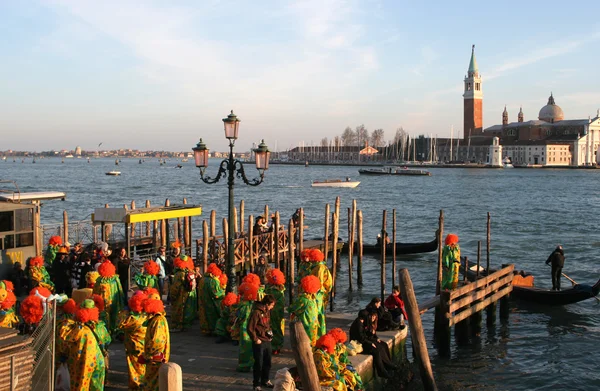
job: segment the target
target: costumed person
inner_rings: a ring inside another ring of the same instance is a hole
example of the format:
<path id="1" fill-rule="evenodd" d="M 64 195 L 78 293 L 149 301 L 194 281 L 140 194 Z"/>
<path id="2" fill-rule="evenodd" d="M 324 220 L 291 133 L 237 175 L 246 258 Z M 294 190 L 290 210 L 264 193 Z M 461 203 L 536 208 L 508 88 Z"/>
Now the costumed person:
<path id="1" fill-rule="evenodd" d="M 319 379 L 320 385 L 324 387 L 330 387 L 335 391 L 344 391 L 348 390 L 343 377 L 341 375 L 335 359 L 335 352 L 336 342 L 333 336 L 326 334 L 317 340 L 313 351 L 313 356 Z"/>
<path id="2" fill-rule="evenodd" d="M 98 267 L 98 272 L 100 275 L 95 284 L 92 292 L 101 296 L 104 301 L 104 307 L 107 318 L 107 322 L 106 326 L 112 335 L 117 329 L 117 319 L 119 312 L 125 307 L 125 296 L 120 283 L 119 277 L 116 273 L 116 268 L 110 261 L 106 260 Z"/>
<path id="3" fill-rule="evenodd" d="M 58 306 L 57 307 L 58 312 L 56 328 L 56 351 L 59 352 L 63 349 L 60 345 L 64 343 L 65 336 L 71 329 L 72 325 L 75 321 L 75 314 L 78 308 L 77 304 L 73 299 L 62 297 L 57 301 Z M 58 362 L 60 358 L 57 353 L 56 358 Z"/>
<path id="4" fill-rule="evenodd" d="M 273 338 L 271 342 L 274 355 L 278 355 L 283 347 L 284 340 L 285 320 L 285 295 L 284 297 L 286 279 L 282 271 L 276 268 L 277 269 L 270 269 L 266 275 L 267 284 L 265 288 L 265 294 L 271 294 L 275 299 L 275 305 L 270 314 L 271 326 L 273 333 Z"/>
<path id="5" fill-rule="evenodd" d="M 34 330 L 42 319 L 46 312 L 47 305 L 46 304 L 46 300 L 52 295 L 51 291 L 43 287 L 39 286 L 32 289 L 27 297 L 20 303 L 19 313 L 29 328 L 28 332 Z"/>
<path id="6" fill-rule="evenodd" d="M 140 388 L 145 391 L 158 391 L 159 387 L 158 381 L 159 371 L 162 364 L 169 361 L 170 353 L 170 335 L 168 323 L 165 314 L 164 307 L 161 296 L 156 289 L 150 288 L 146 290 L 147 297 L 143 304 L 143 308 L 147 315 L 147 327 L 144 342 L 144 348 L 140 357 L 138 358 L 139 362 L 146 365 L 145 374 Z"/>
<path id="7" fill-rule="evenodd" d="M 321 286 L 315 296 L 319 313 L 318 321 L 319 325 L 318 338 L 327 333 L 326 332 L 326 316 L 325 314 L 327 305 L 329 300 L 329 296 L 333 286 L 333 278 L 325 262 L 324 254 L 319 249 L 313 249 L 311 260 L 313 264 L 311 274 L 315 276 L 320 280 Z"/>
<path id="8" fill-rule="evenodd" d="M 44 254 L 44 258 L 43 259 L 46 265 L 52 266 L 53 263 L 60 246 L 63 244 L 61 236 L 51 236 L 49 240 L 48 245 Z"/>
<path id="9" fill-rule="evenodd" d="M 551 273 L 552 281 L 552 291 L 561 291 L 560 282 L 562 274 L 562 270 L 564 266 L 565 257 L 564 256 L 564 251 L 561 245 L 558 245 L 555 250 L 551 253 L 545 264 L 551 264 L 552 269 Z"/>
<path id="10" fill-rule="evenodd" d="M 220 302 L 225 295 L 225 291 L 221 286 L 219 278 L 222 274 L 222 272 L 215 263 L 211 263 L 208 267 L 205 274 L 200 280 L 198 286 L 198 291 L 200 304 L 199 307 L 199 313 L 201 332 L 205 335 L 211 335 L 214 331 L 217 321 L 220 317 Z"/>
<path id="11" fill-rule="evenodd" d="M 230 321 L 232 312 L 237 310 L 237 305 L 239 302 L 239 296 L 232 292 L 226 294 L 221 302 L 220 314 L 221 314 L 220 318 L 219 318 L 215 327 L 214 334 L 218 336 L 216 343 L 222 343 L 227 341 L 231 339 L 231 325 Z"/>
<path id="12" fill-rule="evenodd" d="M 143 270 L 138 273 L 134 276 L 134 280 L 136 283 L 139 289 L 154 288 L 158 289 L 158 275 L 160 268 L 156 262 L 150 260 L 143 263 Z"/>
<path id="13" fill-rule="evenodd" d="M 302 279 L 300 284 L 301 294 L 295 297 L 289 308 L 289 312 L 291 316 L 291 321 L 297 320 L 301 322 L 311 342 L 311 346 L 314 346 L 318 338 L 319 327 L 318 318 L 319 313 L 315 297 L 321 286 L 321 284 L 318 278 L 312 275 L 308 275 Z"/>
<path id="14" fill-rule="evenodd" d="M 16 303 L 17 299 L 14 293 L 14 287 L 12 282 L 7 280 L 2 280 L 0 283 L 0 327 L 7 328 L 14 328 L 18 327 L 19 323 L 19 319 L 16 313 L 15 308 Z"/>
<path id="15" fill-rule="evenodd" d="M 259 286 L 248 282 L 243 282 L 238 289 L 240 300 L 236 314 L 236 325 L 239 329 L 237 332 L 239 336 L 239 351 L 237 371 L 240 372 L 248 372 L 252 370 L 254 365 L 252 342 L 248 332 L 248 324 L 253 306 L 253 303 L 258 300 L 258 292 Z"/>
<path id="16" fill-rule="evenodd" d="M 265 286 L 261 284 L 263 283 L 261 279 L 257 274 L 253 273 L 249 273 L 241 279 L 243 284 L 245 282 L 253 285 L 257 285 L 259 288 L 257 295 L 257 300 L 260 301 L 264 298 L 265 292 Z"/>
<path id="17" fill-rule="evenodd" d="M 185 327 L 191 326 L 198 313 L 198 303 L 196 287 L 196 276 L 193 262 L 191 258 L 184 255 L 174 260 L 174 272 L 173 283 L 170 288 L 170 296 L 173 307 L 171 315 L 171 324 L 173 329 L 181 329 L 182 332 Z"/>
<path id="18" fill-rule="evenodd" d="M 442 251 L 442 282 L 441 289 L 453 290 L 457 288 L 458 283 L 460 263 L 460 256 L 459 237 L 455 234 L 448 234 L 445 239 L 445 245 Z"/>
<path id="19" fill-rule="evenodd" d="M 97 271 L 91 271 L 86 273 L 85 278 L 86 283 L 86 287 L 90 289 L 93 289 L 100 275 Z"/>
<path id="20" fill-rule="evenodd" d="M 64 326 L 61 331 L 62 340 L 58 347 L 59 361 L 66 363 L 69 371 L 71 391 L 99 391 L 104 390 L 104 382 L 107 368 L 106 353 L 106 348 L 110 341 L 110 337 L 103 323 L 99 319 L 99 312 L 92 299 L 85 299 L 75 313 L 75 321 Z"/>
<path id="21" fill-rule="evenodd" d="M 54 292 L 54 283 L 51 281 L 50 276 L 44 265 L 44 259 L 41 257 L 35 257 L 30 259 L 29 264 L 28 273 L 29 271 L 29 276 L 33 288 L 39 286 L 47 289 L 51 292 Z"/>
<path id="22" fill-rule="evenodd" d="M 146 365 L 139 362 L 139 357 L 144 350 L 147 315 L 144 311 L 143 304 L 147 297 L 143 291 L 139 290 L 129 299 L 128 305 L 129 309 L 125 309 L 119 314 L 118 329 L 124 333 L 124 338 L 123 342 L 125 347 L 128 370 L 128 384 L 129 390 L 139 390 L 141 386 L 145 373 Z"/>
<path id="23" fill-rule="evenodd" d="M 327 333 L 332 336 L 336 342 L 334 358 L 339 369 L 339 373 L 343 376 L 346 385 L 349 390 L 356 391 L 364 391 L 364 386 L 360 375 L 353 366 L 348 358 L 348 352 L 345 344 L 347 340 L 347 334 L 340 328 L 334 328 Z"/>

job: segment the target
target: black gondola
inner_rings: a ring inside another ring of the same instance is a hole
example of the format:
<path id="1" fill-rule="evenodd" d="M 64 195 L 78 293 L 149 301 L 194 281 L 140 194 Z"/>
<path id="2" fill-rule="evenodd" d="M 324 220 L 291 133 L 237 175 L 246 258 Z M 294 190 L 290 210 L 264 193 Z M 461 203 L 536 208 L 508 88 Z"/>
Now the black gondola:
<path id="1" fill-rule="evenodd" d="M 396 255 L 405 255 L 425 253 L 436 251 L 438 247 L 437 233 L 436 232 L 435 239 L 429 242 L 413 243 L 396 243 Z M 381 254 L 381 246 L 376 244 L 363 244 L 363 254 Z M 391 243 L 386 246 L 386 254 L 392 256 L 393 244 Z M 348 243 L 345 242 L 341 252 L 348 252 Z M 358 246 L 355 242 L 355 251 L 358 251 Z"/>
<path id="2" fill-rule="evenodd" d="M 570 304 L 585 300 L 597 296 L 600 291 L 600 278 L 594 285 L 582 284 L 576 284 L 569 288 L 558 291 L 553 291 L 548 289 L 538 288 L 533 286 L 533 275 L 515 271 L 515 280 L 513 280 L 513 290 L 511 294 L 511 298 L 553 306 L 557 306 Z M 473 282 L 476 278 L 476 264 L 472 262 L 468 262 L 467 278 Z M 480 275 L 484 276 L 487 275 L 485 269 L 480 269 Z M 460 271 L 464 273 L 464 259 Z M 493 273 L 494 269 L 489 270 Z M 516 285 L 518 284 L 527 284 L 525 285 Z"/>

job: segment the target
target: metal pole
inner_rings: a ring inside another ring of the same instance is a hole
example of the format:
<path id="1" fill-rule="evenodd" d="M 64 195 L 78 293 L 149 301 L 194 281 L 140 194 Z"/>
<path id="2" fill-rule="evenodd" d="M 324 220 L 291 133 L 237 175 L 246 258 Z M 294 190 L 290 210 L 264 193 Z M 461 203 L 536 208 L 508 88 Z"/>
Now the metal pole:
<path id="1" fill-rule="evenodd" d="M 233 218 L 234 208 L 234 172 L 233 143 L 234 142 L 230 141 L 230 151 L 228 161 L 228 195 L 229 199 L 228 208 L 228 227 L 229 231 L 228 244 L 228 256 L 226 265 L 228 277 L 226 292 L 233 292 L 233 285 L 235 277 L 235 255 L 234 253 L 235 249 L 234 245 L 235 229 L 235 225 L 233 224 L 234 216 Z"/>

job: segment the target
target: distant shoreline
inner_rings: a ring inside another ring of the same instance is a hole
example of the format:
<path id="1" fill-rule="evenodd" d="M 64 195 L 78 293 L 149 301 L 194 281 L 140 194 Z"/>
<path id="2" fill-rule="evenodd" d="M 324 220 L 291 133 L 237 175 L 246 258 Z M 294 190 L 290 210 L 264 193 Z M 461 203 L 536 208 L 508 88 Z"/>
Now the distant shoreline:
<path id="1" fill-rule="evenodd" d="M 506 169 L 502 167 L 494 167 L 484 164 L 440 164 L 422 163 L 424 164 L 407 163 L 403 164 L 399 163 L 369 163 L 347 162 L 308 162 L 308 166 L 345 166 L 368 167 L 381 167 L 385 166 L 396 167 L 421 168 L 457 168 L 480 169 Z M 553 166 L 531 165 L 526 166 L 516 165 L 514 169 L 600 169 L 598 166 Z M 269 164 L 276 165 L 299 165 L 304 166 L 306 162 L 294 162 L 270 161 Z"/>

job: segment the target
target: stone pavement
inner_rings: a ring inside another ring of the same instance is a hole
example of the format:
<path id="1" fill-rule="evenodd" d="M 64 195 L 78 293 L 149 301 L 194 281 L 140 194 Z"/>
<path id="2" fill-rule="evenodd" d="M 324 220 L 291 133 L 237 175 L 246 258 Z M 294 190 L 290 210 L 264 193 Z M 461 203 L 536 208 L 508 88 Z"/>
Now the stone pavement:
<path id="1" fill-rule="evenodd" d="M 238 348 L 230 343 L 216 344 L 214 337 L 206 337 L 201 335 L 198 321 L 192 328 L 180 333 L 171 333 L 171 354 L 170 361 L 179 364 L 182 369 L 184 390 L 220 391 L 239 390 L 252 390 L 252 373 L 244 373 L 236 372 L 238 357 Z M 115 341 L 109 346 L 110 366 L 108 377 L 107 391 L 127 389 L 127 367 L 123 343 Z M 272 377 L 280 368 L 295 366 L 293 355 L 291 350 L 287 324 L 286 326 L 285 346 L 280 355 L 273 357 Z M 327 313 L 328 329 L 339 327 L 348 332 L 351 323 L 356 316 L 350 314 Z M 355 360 L 366 361 L 371 360 L 370 356 L 361 356 L 351 357 Z"/>

